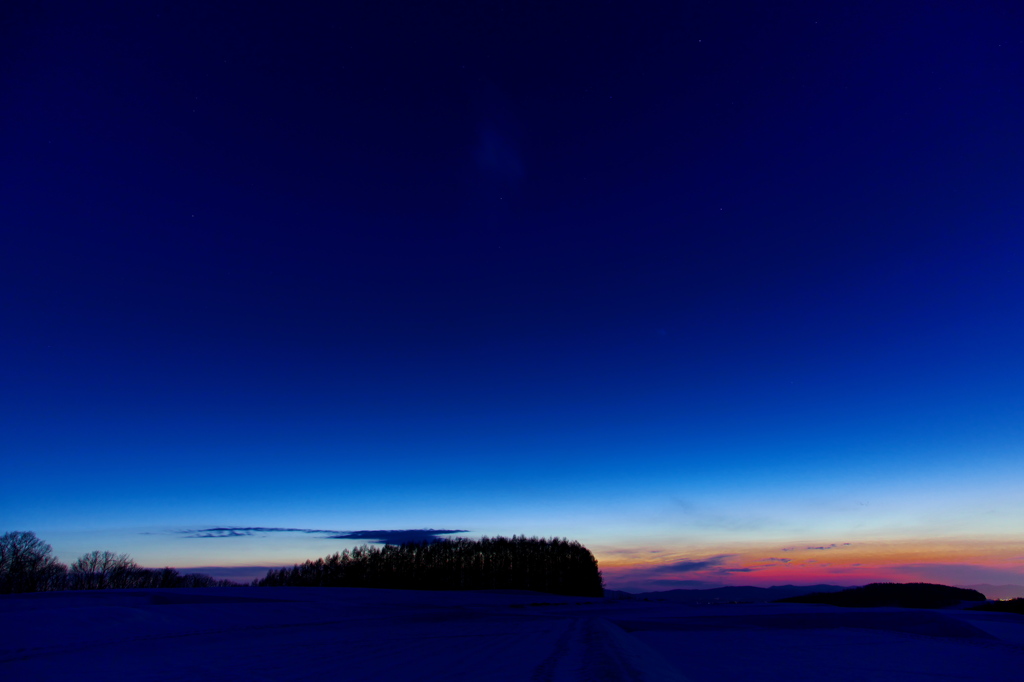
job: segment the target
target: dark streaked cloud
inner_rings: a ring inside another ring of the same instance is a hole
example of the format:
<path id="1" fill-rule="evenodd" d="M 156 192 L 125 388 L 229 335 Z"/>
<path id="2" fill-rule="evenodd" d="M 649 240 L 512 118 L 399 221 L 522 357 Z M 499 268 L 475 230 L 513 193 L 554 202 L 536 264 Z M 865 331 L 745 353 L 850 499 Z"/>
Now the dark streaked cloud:
<path id="1" fill-rule="evenodd" d="M 380 544 L 399 544 L 411 542 L 433 542 L 444 538 L 441 536 L 469 532 L 468 530 L 413 529 L 405 530 L 366 530 L 337 533 L 328 537 L 335 539 L 342 539 L 365 540 Z"/>
<path id="2" fill-rule="evenodd" d="M 720 566 L 726 559 L 735 556 L 730 554 L 724 554 L 711 557 L 707 559 L 699 561 L 695 561 L 685 560 L 655 567 L 651 570 L 658 572 L 690 572 L 703 570 Z"/>
<path id="3" fill-rule="evenodd" d="M 379 544 L 400 544 L 410 542 L 434 542 L 448 535 L 471 532 L 467 530 L 435 529 L 367 530 L 346 531 L 342 530 L 276 527 L 211 527 L 211 528 L 178 530 L 176 533 L 186 538 L 225 538 L 263 536 L 272 533 L 301 533 L 321 536 L 327 539 L 362 540 Z"/>
<path id="4" fill-rule="evenodd" d="M 194 538 L 211 538 L 252 536 L 254 532 L 248 531 L 224 530 L 225 531 L 217 530 L 215 531 L 198 531 L 188 535 L 185 537 Z"/>
<path id="5" fill-rule="evenodd" d="M 311 534 L 328 534 L 342 532 L 333 530 L 310 529 L 275 527 L 210 527 L 212 528 L 180 530 L 176 532 L 187 538 L 211 538 L 244 537 L 281 532 L 291 532 Z"/>

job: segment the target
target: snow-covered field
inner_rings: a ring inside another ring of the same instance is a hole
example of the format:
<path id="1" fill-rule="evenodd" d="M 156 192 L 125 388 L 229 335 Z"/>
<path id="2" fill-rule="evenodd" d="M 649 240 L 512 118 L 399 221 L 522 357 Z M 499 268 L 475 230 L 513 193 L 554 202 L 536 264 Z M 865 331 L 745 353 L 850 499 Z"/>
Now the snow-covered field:
<path id="1" fill-rule="evenodd" d="M 1024 678 L 1024 616 L 956 610 L 846 609 L 827 606 L 788 604 L 689 606 L 670 603 L 567 597 L 536 593 L 480 592 L 424 592 L 330 588 L 212 588 L 188 590 L 135 590 L 28 594 L 0 596 L 0 680 L 352 680 L 689 680 L 693 682 L 837 680 L 973 680 L 1019 682 Z"/>

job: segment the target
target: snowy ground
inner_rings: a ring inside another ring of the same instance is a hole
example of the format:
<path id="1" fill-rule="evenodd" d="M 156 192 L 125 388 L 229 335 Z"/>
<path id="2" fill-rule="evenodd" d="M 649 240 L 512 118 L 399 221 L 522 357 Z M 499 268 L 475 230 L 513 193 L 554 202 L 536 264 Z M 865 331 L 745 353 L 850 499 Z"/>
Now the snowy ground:
<path id="1" fill-rule="evenodd" d="M 137 590 L 27 594 L 0 596 L 0 680 L 33 680 L 353 680 L 688 680 L 692 682 L 838 680 L 950 680 L 1021 681 L 1024 669 L 1024 616 L 951 610 L 856 609 L 790 604 L 687 606 L 672 603 L 575 598 L 534 593 L 440 592 L 315 588 L 214 588 L 189 590 Z"/>

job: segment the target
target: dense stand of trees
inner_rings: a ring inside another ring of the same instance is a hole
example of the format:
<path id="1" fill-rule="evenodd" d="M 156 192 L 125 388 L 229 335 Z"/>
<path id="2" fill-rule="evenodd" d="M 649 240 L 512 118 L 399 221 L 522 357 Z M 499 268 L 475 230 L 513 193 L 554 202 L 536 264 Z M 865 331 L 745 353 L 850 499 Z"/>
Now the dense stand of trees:
<path id="1" fill-rule="evenodd" d="M 942 608 L 955 605 L 962 601 L 986 601 L 985 596 L 976 590 L 928 583 L 873 583 L 868 585 L 829 593 L 817 593 L 780 599 L 779 602 L 823 604 L 848 607 L 868 607 L 891 606 L 907 608 Z"/>
<path id="2" fill-rule="evenodd" d="M 58 561 L 52 554 L 52 547 L 38 538 L 32 532 L 14 531 L 0 536 L 0 594 L 60 590 L 89 590 L 96 589 L 204 587 L 233 585 L 230 581 L 220 580 L 201 574 L 181 574 L 173 568 L 151 569 L 139 567 L 127 554 L 116 554 L 106 551 L 94 551 L 81 556 L 69 567 Z"/>
<path id="3" fill-rule="evenodd" d="M 253 583 L 258 586 L 312 586 L 444 590 L 498 589 L 519 589 L 578 596 L 603 596 L 603 582 L 596 560 L 588 549 L 575 541 L 514 536 L 512 538 L 448 539 L 427 543 L 410 543 L 377 547 L 364 546 L 292 567 L 269 571 L 266 577 Z"/>

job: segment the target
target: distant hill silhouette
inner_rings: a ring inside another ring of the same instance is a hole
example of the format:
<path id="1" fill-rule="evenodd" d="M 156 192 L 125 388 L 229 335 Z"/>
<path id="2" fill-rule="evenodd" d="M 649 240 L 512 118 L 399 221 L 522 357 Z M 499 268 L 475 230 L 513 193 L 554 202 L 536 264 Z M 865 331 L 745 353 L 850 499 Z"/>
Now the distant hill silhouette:
<path id="1" fill-rule="evenodd" d="M 641 595 L 635 595 L 635 594 L 619 590 L 604 589 L 604 597 L 610 599 L 626 599 L 626 600 L 638 598 Z"/>
<path id="2" fill-rule="evenodd" d="M 891 606 L 907 608 L 942 608 L 956 605 L 962 601 L 985 601 L 985 596 L 976 590 L 926 583 L 874 583 L 865 586 L 847 589 L 838 592 L 824 593 L 819 592 L 805 595 L 782 598 L 775 601 L 791 603 L 824 604 L 847 607 L 870 607 Z"/>
<path id="3" fill-rule="evenodd" d="M 605 590 L 606 596 L 625 599 L 655 599 L 688 604 L 762 603 L 775 601 L 787 597 L 798 596 L 818 592 L 833 592 L 847 589 L 842 586 L 819 584 L 806 586 L 785 585 L 769 587 L 733 586 L 705 589 L 678 589 L 631 594 L 615 591 Z"/>
<path id="4" fill-rule="evenodd" d="M 974 589 L 983 594 L 989 599 L 1009 599 L 1024 598 L 1024 586 L 1011 584 L 1005 585 L 978 584 L 974 585 L 961 585 L 957 586 L 967 589 Z"/>

